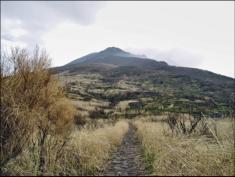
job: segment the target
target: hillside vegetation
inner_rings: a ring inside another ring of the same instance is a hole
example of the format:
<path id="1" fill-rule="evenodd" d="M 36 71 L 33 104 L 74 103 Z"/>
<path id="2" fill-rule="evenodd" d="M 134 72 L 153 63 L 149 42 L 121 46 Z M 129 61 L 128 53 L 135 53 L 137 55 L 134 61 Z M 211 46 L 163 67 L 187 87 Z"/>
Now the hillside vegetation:
<path id="1" fill-rule="evenodd" d="M 25 49 L 13 48 L 10 53 L 3 54 L 1 64 L 1 94 L 0 175 L 73 175 L 77 176 L 111 174 L 119 175 L 124 174 L 181 175 L 234 175 L 234 136 L 234 79 L 197 69 L 170 66 L 164 62 L 159 62 L 129 53 L 116 48 L 109 48 L 100 52 L 91 54 L 59 68 L 50 68 L 50 59 L 46 52 L 36 47 L 33 53 Z M 139 165 L 141 169 L 136 166 L 132 168 L 133 164 Z"/>
<path id="2" fill-rule="evenodd" d="M 120 101 L 133 100 L 138 100 L 137 109 L 141 105 L 141 110 L 148 114 L 159 114 L 167 112 L 172 112 L 198 114 L 201 112 L 211 117 L 224 117 L 232 114 L 234 110 L 234 97 L 235 83 L 234 79 L 207 71 L 192 68 L 178 67 L 168 65 L 167 63 L 146 58 L 141 58 L 137 56 L 133 57 L 133 55 L 120 49 L 111 47 L 100 52 L 91 54 L 75 60 L 64 66 L 52 69 L 52 71 L 58 74 L 62 80 L 67 80 L 66 85 L 69 92 L 87 100 L 97 99 L 102 101 L 109 102 L 113 105 L 117 105 Z"/>

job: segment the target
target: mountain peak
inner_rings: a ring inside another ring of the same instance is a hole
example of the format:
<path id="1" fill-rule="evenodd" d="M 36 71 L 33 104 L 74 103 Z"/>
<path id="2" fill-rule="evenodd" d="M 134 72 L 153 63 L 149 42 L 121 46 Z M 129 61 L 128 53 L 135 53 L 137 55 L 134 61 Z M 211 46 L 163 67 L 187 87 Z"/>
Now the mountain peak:
<path id="1" fill-rule="evenodd" d="M 91 63 L 96 63 L 111 64 L 117 66 L 141 66 L 146 65 L 146 67 L 151 65 L 151 67 L 154 65 L 167 65 L 166 63 L 160 62 L 154 61 L 156 60 L 149 59 L 145 56 L 132 54 L 121 49 L 116 47 L 109 47 L 99 52 L 89 54 L 83 57 L 77 59 L 67 64 L 68 65 Z M 141 60 L 144 59 L 146 60 Z"/>
<path id="2" fill-rule="evenodd" d="M 109 47 L 104 50 L 100 52 L 104 52 L 115 53 L 128 53 L 119 48 L 115 47 Z"/>

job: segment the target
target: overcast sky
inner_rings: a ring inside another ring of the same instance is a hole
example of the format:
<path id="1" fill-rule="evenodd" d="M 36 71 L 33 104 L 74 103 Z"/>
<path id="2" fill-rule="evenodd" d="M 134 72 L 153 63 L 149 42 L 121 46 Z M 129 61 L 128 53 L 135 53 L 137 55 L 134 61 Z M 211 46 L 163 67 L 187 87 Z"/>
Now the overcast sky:
<path id="1" fill-rule="evenodd" d="M 184 2 L 180 1 L 176 2 L 169 1 L 165 2 L 141 1 L 134 2 L 114 1 L 108 2 L 94 1 L 90 2 L 62 1 L 55 2 L 51 1 L 35 1 L 1 2 L 1 47 L 5 48 L 16 45 L 23 47 L 31 47 L 37 44 L 46 48 L 53 60 L 53 66 L 60 66 L 89 53 L 99 51 L 111 46 L 117 47 L 135 54 L 144 54 L 151 58 L 165 61 L 172 65 L 199 68 L 204 69 L 228 76 L 234 77 L 234 2 L 228 1 L 224 2 L 220 1 L 208 2 L 196 1 Z"/>

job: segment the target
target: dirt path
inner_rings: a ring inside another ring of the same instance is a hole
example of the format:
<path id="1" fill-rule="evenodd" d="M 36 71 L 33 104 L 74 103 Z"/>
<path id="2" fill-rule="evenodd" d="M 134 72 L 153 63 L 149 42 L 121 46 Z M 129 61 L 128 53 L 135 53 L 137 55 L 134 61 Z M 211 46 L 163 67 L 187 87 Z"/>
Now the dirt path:
<path id="1" fill-rule="evenodd" d="M 105 170 L 103 174 L 105 176 L 140 176 L 147 175 L 147 171 L 146 173 L 145 167 L 141 154 L 140 144 L 138 141 L 135 128 L 130 122 L 129 125 L 129 129 L 125 136 L 121 145 L 117 151 L 114 155 L 113 159 L 109 161 Z"/>

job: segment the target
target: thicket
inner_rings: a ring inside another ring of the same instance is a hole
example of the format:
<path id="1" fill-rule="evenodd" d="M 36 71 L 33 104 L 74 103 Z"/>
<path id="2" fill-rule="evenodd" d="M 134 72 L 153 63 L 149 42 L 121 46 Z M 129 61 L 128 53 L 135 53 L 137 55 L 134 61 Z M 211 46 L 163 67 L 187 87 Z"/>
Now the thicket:
<path id="1" fill-rule="evenodd" d="M 59 153 L 66 142 L 66 138 L 70 133 L 74 124 L 75 107 L 65 98 L 63 90 L 59 85 L 56 79 L 48 70 L 51 61 L 45 50 L 41 50 L 37 46 L 32 53 L 27 49 L 12 48 L 10 52 L 4 52 L 1 56 L 1 75 L 0 79 L 1 87 L 1 107 L 0 148 L 0 159 L 1 175 L 4 174 L 4 167 L 10 160 L 14 159 L 23 152 L 26 147 L 33 144 L 35 145 L 32 147 L 37 147 L 38 157 L 37 169 L 39 175 L 43 175 L 46 171 L 48 158 L 48 149 L 51 144 L 52 138 L 54 151 Z"/>

